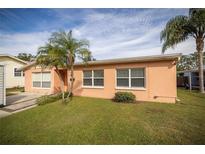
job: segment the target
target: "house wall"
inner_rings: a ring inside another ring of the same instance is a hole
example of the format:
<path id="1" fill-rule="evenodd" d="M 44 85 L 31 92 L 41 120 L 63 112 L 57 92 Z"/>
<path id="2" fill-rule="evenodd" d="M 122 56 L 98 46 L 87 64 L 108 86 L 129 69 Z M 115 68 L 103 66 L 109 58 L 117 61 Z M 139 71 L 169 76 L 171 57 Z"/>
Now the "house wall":
<path id="1" fill-rule="evenodd" d="M 106 98 L 110 99 L 114 97 L 115 92 L 120 91 L 129 91 L 135 94 L 137 99 L 137 100 L 148 101 L 168 102 L 173 103 L 175 102 L 177 94 L 176 87 L 176 66 L 174 61 L 161 61 L 159 62 L 134 63 L 125 64 L 105 65 L 82 67 L 77 67 L 74 72 L 75 80 L 73 94 L 79 96 L 84 96 L 93 97 Z M 118 89 L 116 86 L 116 69 L 119 68 L 137 68 L 140 67 L 144 67 L 145 69 L 145 86 L 147 86 L 143 89 Z M 87 88 L 82 86 L 83 70 L 89 70 L 92 69 L 104 69 L 104 88 Z"/>
<path id="2" fill-rule="evenodd" d="M 110 99 L 114 97 L 116 91 L 128 91 L 134 93 L 136 96 L 137 100 L 146 101 L 166 102 L 173 103 L 175 102 L 177 96 L 176 81 L 176 68 L 175 61 L 168 60 L 170 61 L 145 62 L 137 63 L 118 64 L 87 66 L 76 66 L 74 73 L 75 81 L 74 83 L 73 94 L 77 96 L 81 96 L 94 97 Z M 141 68 L 141 67 L 145 68 L 145 88 L 136 89 L 118 89 L 116 86 L 116 69 L 121 68 Z M 32 72 L 36 71 L 39 72 L 43 70 L 33 67 L 25 71 L 25 90 L 31 92 L 37 92 L 44 93 L 48 94 L 53 93 L 60 91 L 60 80 L 57 74 L 54 69 L 51 70 L 52 76 L 51 88 L 49 89 L 36 88 L 32 88 Z M 104 88 L 93 88 L 83 87 L 83 70 L 94 70 L 97 69 L 104 69 Z M 65 78 L 64 80 L 66 84 L 65 91 L 70 83 L 67 84 L 67 72 L 64 72 Z M 69 77 L 69 71 L 68 74 Z"/>
<path id="3" fill-rule="evenodd" d="M 60 91 L 61 91 L 61 82 L 60 78 L 59 78 L 57 73 L 56 72 L 55 70 L 54 72 L 54 91 L 52 92 L 56 93 Z M 60 70 L 60 74 L 61 72 L 62 76 L 64 76 L 63 80 L 64 84 L 64 91 L 67 91 L 68 89 L 68 82 L 67 73 L 69 73 L 65 70 Z"/>
<path id="4" fill-rule="evenodd" d="M 5 65 L 6 82 L 6 88 L 10 88 L 14 87 L 19 86 L 23 87 L 24 86 L 24 82 L 25 80 L 23 76 L 19 77 L 14 76 L 14 68 L 19 68 L 25 65 L 25 64 L 22 63 L 11 58 L 7 57 L 0 57 L 0 63 L 4 65 Z"/>
<path id="5" fill-rule="evenodd" d="M 25 73 L 25 91 L 28 92 L 39 93 L 48 94 L 52 94 L 56 92 L 55 89 L 56 87 L 54 86 L 54 82 L 52 82 L 53 81 L 57 80 L 56 79 L 56 74 L 54 70 L 55 69 L 42 69 L 38 67 L 34 67 L 36 66 L 32 67 L 24 71 Z M 45 72 L 43 71 L 49 72 L 47 71 L 51 72 L 51 82 L 51 88 L 37 88 L 32 86 L 32 72 Z"/>

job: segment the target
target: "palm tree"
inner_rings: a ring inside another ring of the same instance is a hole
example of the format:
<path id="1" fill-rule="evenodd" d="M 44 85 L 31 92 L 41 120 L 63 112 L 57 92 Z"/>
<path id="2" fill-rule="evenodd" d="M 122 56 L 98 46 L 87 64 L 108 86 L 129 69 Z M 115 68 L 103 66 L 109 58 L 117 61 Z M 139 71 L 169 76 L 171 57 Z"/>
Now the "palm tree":
<path id="1" fill-rule="evenodd" d="M 67 59 L 66 54 L 64 51 L 60 50 L 61 49 L 57 46 L 53 46 L 51 43 L 47 43 L 46 45 L 41 47 L 38 49 L 37 58 L 36 60 L 37 64 L 42 66 L 42 68 L 46 68 L 47 67 L 52 68 L 54 67 L 57 74 L 61 82 L 61 87 L 62 99 L 64 102 L 64 77 L 62 73 L 60 72 L 59 68 L 65 68 L 66 66 Z"/>
<path id="2" fill-rule="evenodd" d="M 60 31 L 58 32 L 54 32 L 49 40 L 54 46 L 58 46 L 59 49 L 65 53 L 66 53 L 67 57 L 67 69 L 70 70 L 70 87 L 68 96 L 68 98 L 73 95 L 71 95 L 73 91 L 74 77 L 74 64 L 76 60 L 76 57 L 80 58 L 85 63 L 91 59 L 91 53 L 88 48 L 89 48 L 89 44 L 88 40 L 83 39 L 81 40 L 75 39 L 72 34 L 72 30 L 67 33 L 64 31 Z"/>
<path id="3" fill-rule="evenodd" d="M 186 40 L 192 36 L 195 40 L 196 44 L 196 48 L 198 55 L 199 63 L 198 67 L 199 73 L 199 78 L 200 92 L 202 93 L 204 92 L 204 88 L 203 59 L 204 40 L 205 36 L 205 9 L 189 9 L 189 15 L 187 16 L 177 16 L 169 20 L 161 34 L 160 38 L 163 43 L 162 49 L 162 53 L 164 53 L 167 48 L 173 47 L 179 43 L 180 43 Z"/>

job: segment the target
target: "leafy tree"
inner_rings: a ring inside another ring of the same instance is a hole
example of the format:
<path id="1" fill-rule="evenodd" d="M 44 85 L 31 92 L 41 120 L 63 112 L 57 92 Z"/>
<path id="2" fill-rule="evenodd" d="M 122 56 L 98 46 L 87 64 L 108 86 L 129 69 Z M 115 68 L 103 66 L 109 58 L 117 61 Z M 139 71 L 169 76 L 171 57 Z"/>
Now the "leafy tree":
<path id="1" fill-rule="evenodd" d="M 168 21 L 164 29 L 161 33 L 160 39 L 163 41 L 162 52 L 164 53 L 167 48 L 173 47 L 179 43 L 186 41 L 187 39 L 191 37 L 195 39 L 196 44 L 196 48 L 198 56 L 198 64 L 199 76 L 200 92 L 204 93 L 204 84 L 203 65 L 203 51 L 204 47 L 205 29 L 205 9 L 189 9 L 189 15 L 187 16 L 180 15 L 173 18 Z"/>
<path id="2" fill-rule="evenodd" d="M 34 55 L 26 53 L 19 53 L 16 57 L 22 60 L 27 61 L 29 62 L 34 61 L 35 57 Z"/>
<path id="3" fill-rule="evenodd" d="M 85 63 L 86 63 L 92 59 L 91 57 L 92 57 L 91 53 L 88 48 L 89 48 L 89 41 L 85 39 L 83 39 L 79 40 L 73 37 L 72 32 L 73 31 L 69 31 L 67 34 L 65 31 L 60 31 L 58 32 L 54 32 L 49 40 L 50 42 L 53 46 L 57 46 L 59 50 L 66 54 L 67 64 L 66 66 L 70 73 L 70 87 L 68 96 L 68 98 L 73 95 L 71 95 L 73 91 L 74 77 L 74 64 L 76 60 L 76 58 L 78 58 L 84 62 Z"/>
<path id="4" fill-rule="evenodd" d="M 67 61 L 66 52 L 63 51 L 58 48 L 58 46 L 55 46 L 50 43 L 47 43 L 45 46 L 39 47 L 37 55 L 37 57 L 36 61 L 39 66 L 40 64 L 42 68 L 48 68 L 46 67 L 52 68 L 54 67 L 57 74 L 61 82 L 61 88 L 62 98 L 64 102 L 64 77 L 62 73 L 60 72 L 60 68 L 65 68 L 67 64 Z"/>
<path id="5" fill-rule="evenodd" d="M 177 71 L 190 70 L 199 68 L 198 67 L 198 63 L 199 65 L 198 61 L 198 57 L 197 52 L 192 53 L 194 54 L 184 55 L 180 58 L 180 60 L 177 64 Z M 205 52 L 203 55 L 203 64 L 205 61 Z"/>

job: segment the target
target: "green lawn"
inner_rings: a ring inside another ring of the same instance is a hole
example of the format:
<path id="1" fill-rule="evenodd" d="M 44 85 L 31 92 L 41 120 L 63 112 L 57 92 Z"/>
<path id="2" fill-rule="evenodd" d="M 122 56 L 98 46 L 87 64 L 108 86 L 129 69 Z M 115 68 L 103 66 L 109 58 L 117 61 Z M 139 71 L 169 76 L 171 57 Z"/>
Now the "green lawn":
<path id="1" fill-rule="evenodd" d="M 205 95 L 197 93 L 191 93 L 188 91 L 182 90 L 178 90 L 178 95 L 181 100 L 179 103 L 175 104 L 149 103 L 127 104 L 115 103 L 108 100 L 92 98 L 78 97 L 74 97 L 73 101 L 66 105 L 59 102 L 57 102 L 41 106 L 0 119 L 0 144 L 205 144 Z"/>

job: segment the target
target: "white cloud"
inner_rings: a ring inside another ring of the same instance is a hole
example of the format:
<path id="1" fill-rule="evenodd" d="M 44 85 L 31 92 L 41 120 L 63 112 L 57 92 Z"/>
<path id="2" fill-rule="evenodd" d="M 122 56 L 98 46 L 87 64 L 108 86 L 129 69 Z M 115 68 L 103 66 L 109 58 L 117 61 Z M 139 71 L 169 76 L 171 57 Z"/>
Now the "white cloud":
<path id="1" fill-rule="evenodd" d="M 183 14 L 187 13 L 186 10 L 174 9 L 150 9 L 146 10 L 142 10 L 138 11 L 134 10 L 125 10 L 117 12 L 108 12 L 88 11 L 84 11 L 80 15 L 76 15 L 83 21 L 83 23 L 73 28 L 74 36 L 78 38 L 85 38 L 89 40 L 91 45 L 91 50 L 95 58 L 100 59 L 137 56 L 148 55 L 161 54 L 160 32 L 163 28 L 168 20 L 172 17 L 176 15 Z M 35 54 L 39 46 L 43 45 L 47 40 L 51 33 L 52 32 L 44 31 L 43 32 L 23 33 L 6 34 L 0 33 L 0 52 L 6 53 L 11 52 L 16 55 L 19 52 L 27 52 Z M 190 53 L 195 51 L 195 45 L 193 40 L 189 39 L 188 41 L 178 45 L 175 49 L 170 49 L 165 52 L 167 53 L 179 52 L 186 53 Z M 57 14 L 56 15 L 61 18 L 60 20 L 65 22 L 68 21 L 72 21 L 72 15 L 75 19 L 77 16 L 70 14 L 66 14 L 65 9 L 62 13 L 61 10 L 55 10 Z"/>
<path id="2" fill-rule="evenodd" d="M 0 33 L 0 53 L 8 53 L 16 55 L 17 54 L 20 52 L 25 52 L 29 53 L 36 54 L 38 47 L 42 45 L 46 42 L 50 35 L 50 32 L 36 32 L 34 33 L 22 33 L 6 34 Z"/>
<path id="3" fill-rule="evenodd" d="M 148 55 L 161 54 L 160 33 L 166 23 L 165 18 L 167 20 L 173 16 L 173 12 L 175 10 L 174 15 L 183 14 L 186 12 L 180 10 L 158 9 L 151 9 L 138 12 L 134 12 L 127 14 L 122 14 L 100 13 L 90 14 L 86 19 L 87 23 L 82 26 L 76 28 L 74 32 L 78 32 L 77 37 L 84 38 L 88 38 L 91 42 L 91 49 L 94 55 L 98 59 L 110 58 L 119 57 L 124 57 L 137 56 Z M 168 49 L 167 53 L 179 52 L 186 53 L 193 51 L 190 45 L 190 41 L 178 46 L 174 49 Z M 182 50 L 186 47 L 187 44 L 190 47 L 185 49 L 187 51 Z M 191 49 L 189 51 L 186 49 Z"/>

